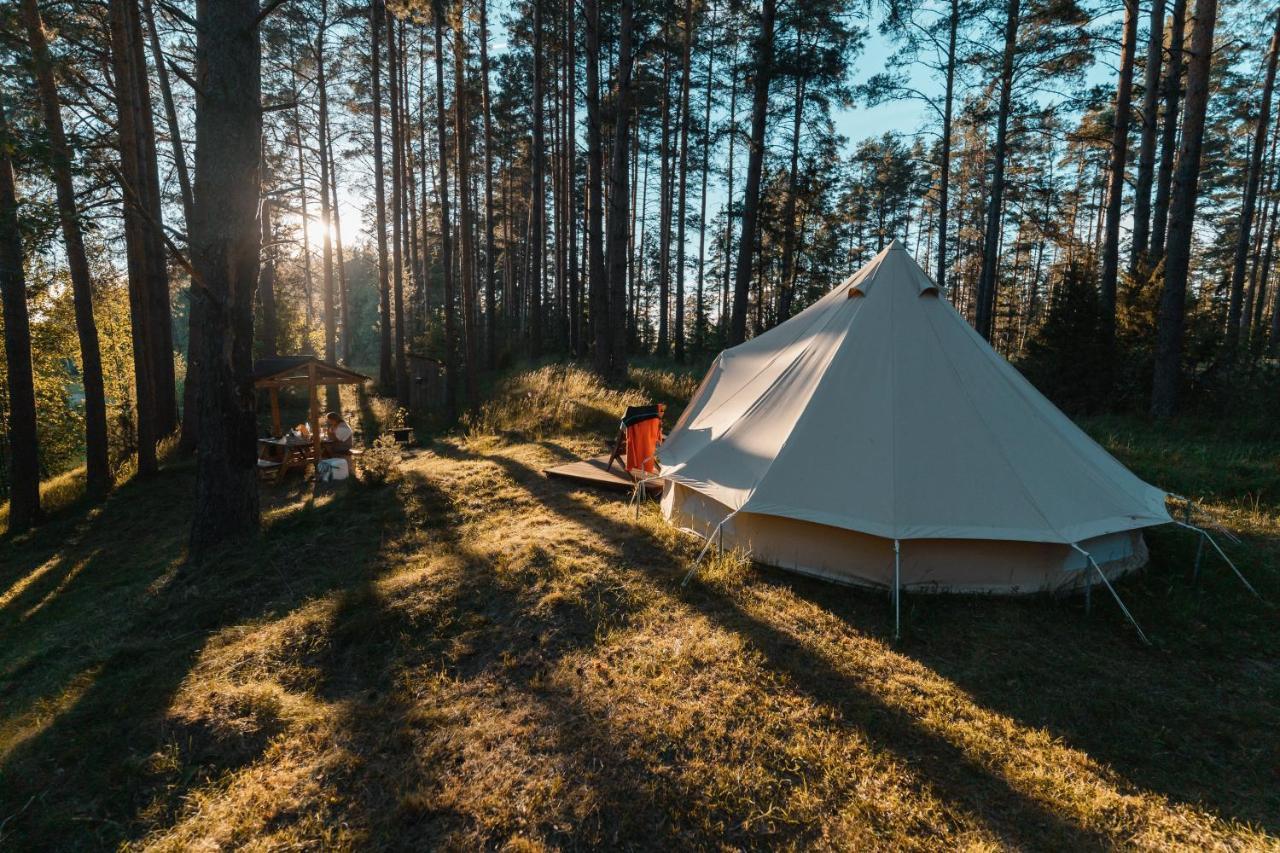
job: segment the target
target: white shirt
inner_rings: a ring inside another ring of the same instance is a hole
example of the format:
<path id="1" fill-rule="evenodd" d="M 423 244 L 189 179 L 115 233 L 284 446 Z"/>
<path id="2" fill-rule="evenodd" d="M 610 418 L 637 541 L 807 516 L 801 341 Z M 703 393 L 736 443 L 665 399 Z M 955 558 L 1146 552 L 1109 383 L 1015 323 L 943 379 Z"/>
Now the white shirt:
<path id="1" fill-rule="evenodd" d="M 353 432 L 350 426 L 346 422 L 342 422 L 330 430 L 330 437 L 334 440 L 342 442 L 349 442 L 352 438 Z"/>

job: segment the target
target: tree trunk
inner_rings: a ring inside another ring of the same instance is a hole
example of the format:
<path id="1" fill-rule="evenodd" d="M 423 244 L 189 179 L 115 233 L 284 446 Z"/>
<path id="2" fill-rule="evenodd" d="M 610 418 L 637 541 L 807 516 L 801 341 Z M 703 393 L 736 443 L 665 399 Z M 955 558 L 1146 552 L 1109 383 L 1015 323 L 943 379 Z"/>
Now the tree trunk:
<path id="1" fill-rule="evenodd" d="M 294 140 L 298 164 L 299 190 L 299 200 L 302 225 L 302 244 L 304 317 L 305 329 L 302 344 L 303 353 L 313 353 L 310 335 L 313 325 L 313 311 L 312 296 L 314 288 L 309 230 L 310 221 L 307 190 L 307 171 L 305 151 L 302 141 L 302 126 L 300 112 L 295 108 L 294 119 Z M 297 82 L 295 77 L 293 87 L 295 94 L 298 90 Z"/>
<path id="2" fill-rule="evenodd" d="M 402 406 L 408 406 L 408 380 L 405 349 L 406 318 L 404 309 L 403 286 L 404 239 L 403 218 L 405 198 L 404 185 L 405 173 L 403 155 L 404 138 L 400 72 L 401 52 L 397 37 L 397 28 L 403 26 L 393 18 L 387 28 L 388 69 L 392 148 L 392 279 L 394 306 L 394 343 L 396 396 Z M 437 56 L 437 63 L 443 61 Z"/>
<path id="3" fill-rule="evenodd" d="M 763 0 L 755 56 L 753 89 L 752 122 L 746 184 L 743 198 L 741 235 L 734 283 L 733 306 L 729 340 L 730 346 L 742 343 L 746 336 L 746 319 L 756 237 L 757 219 L 768 107 L 768 92 L 773 70 L 773 52 L 776 0 Z"/>
<path id="4" fill-rule="evenodd" d="M 277 252 L 273 245 L 275 241 L 273 222 L 274 201 L 268 191 L 264 191 L 260 207 L 261 225 L 262 265 L 258 282 L 258 294 L 262 317 L 262 328 L 259 336 L 261 350 L 264 356 L 271 357 L 278 355 L 278 322 L 275 292 L 276 264 Z"/>
<path id="5" fill-rule="evenodd" d="M 1174 0 L 1171 16 L 1169 58 L 1163 84 L 1164 112 L 1164 123 L 1161 130 L 1161 151 L 1156 180 L 1156 194 L 1152 212 L 1152 226 L 1148 253 L 1149 263 L 1154 267 L 1165 255 L 1166 234 L 1175 154 L 1177 150 L 1178 120 L 1183 69 L 1183 46 L 1186 17 L 1186 0 Z"/>
<path id="6" fill-rule="evenodd" d="M 1231 359 L 1239 343 L 1244 292 L 1243 288 L 1254 217 L 1267 134 L 1270 127 L 1270 108 L 1277 70 L 1277 59 L 1280 52 L 1280 13 L 1273 13 L 1277 23 L 1270 44 L 1259 112 L 1254 132 L 1251 156 L 1248 170 L 1230 281 L 1228 316 L 1225 345 L 1228 359 Z"/>
<path id="7" fill-rule="evenodd" d="M 142 160 L 139 95 L 129 19 L 129 0 L 111 0 L 109 10 L 112 81 L 117 110 L 117 132 L 126 255 L 134 372 L 137 472 L 139 476 L 151 476 L 158 470 L 156 454 L 157 432 L 156 394 L 153 334 L 161 318 L 152 317 L 149 274 L 153 267 L 148 257 L 152 247 L 148 235 L 150 227 L 146 219 L 149 213 L 141 200 L 145 194 Z"/>
<path id="8" fill-rule="evenodd" d="M 659 227 L 658 272 L 659 306 L 658 334 L 656 354 L 662 358 L 669 354 L 670 340 L 669 319 L 670 315 L 672 184 L 671 117 L 671 100 L 670 95 L 671 69 L 668 22 L 664 22 L 662 42 L 663 59 L 662 84 L 660 108 L 662 125 L 659 155 Z"/>
<path id="9" fill-rule="evenodd" d="M 495 247 L 494 221 L 495 211 L 493 188 L 493 138 L 488 45 L 487 0 L 478 0 L 480 52 L 481 89 L 483 101 L 484 166 L 485 229 L 484 268 L 486 335 L 486 366 L 491 370 L 497 366 L 497 333 Z"/>
<path id="10" fill-rule="evenodd" d="M 11 536 L 41 522 L 39 455 L 30 333 L 24 269 L 24 256 L 18 219 L 15 180 L 10 155 L 13 147 L 3 101 L 0 98 L 0 301 L 2 299 L 8 399 L 9 480 L 8 532 Z"/>
<path id="11" fill-rule="evenodd" d="M 323 267 L 322 292 L 324 319 L 324 359 L 331 364 L 337 363 L 336 334 L 336 309 L 333 246 L 333 219 L 330 192 L 332 164 L 329 159 L 326 132 L 328 124 L 328 103 L 325 52 L 325 37 L 328 25 L 328 3 L 321 0 L 321 17 L 314 50 L 316 69 L 318 112 L 317 145 L 320 158 L 320 186 L 321 218 L 323 227 L 322 246 L 322 263 Z M 325 407 L 332 412 L 338 410 L 340 406 L 337 385 L 327 385 Z"/>
<path id="12" fill-rule="evenodd" d="M 1182 135 L 1169 210 L 1169 228 L 1164 280 L 1158 312 L 1152 399 L 1152 414 L 1157 417 L 1169 417 L 1176 411 L 1182 378 L 1182 343 L 1184 331 L 1186 290 L 1209 88 L 1214 31 L 1217 14 L 1217 0 L 1198 0 L 1192 34 Z"/>
<path id="13" fill-rule="evenodd" d="M 1118 81 L 1114 109 L 1113 131 L 1110 149 L 1109 178 L 1105 231 L 1102 249 L 1102 269 L 1100 292 L 1105 338 L 1109 341 L 1114 339 L 1115 331 L 1120 229 L 1128 144 L 1134 62 L 1139 15 L 1138 0 L 1125 0 L 1125 10 Z"/>
<path id="14" fill-rule="evenodd" d="M 195 210 L 189 233 L 197 319 L 206 329 L 195 381 L 200 382 L 196 490 L 190 545 L 193 558 L 258 529 L 259 509 L 256 461 L 256 404 L 252 378 L 253 309 L 260 248 L 257 209 L 260 194 L 261 90 L 257 0 L 199 0 L 197 7 L 196 67 L 199 92 L 196 105 Z"/>
<path id="15" fill-rule="evenodd" d="M 609 286 L 609 325 L 612 335 L 609 377 L 617 380 L 625 379 L 627 372 L 626 336 L 626 311 L 629 229 L 629 145 L 631 137 L 633 56 L 632 52 L 634 0 L 621 0 L 615 105 L 614 136 L 610 162 L 608 236 L 606 249 Z"/>
<path id="16" fill-rule="evenodd" d="M 392 353 L 389 263 L 386 230 L 386 209 L 380 58 L 381 38 L 379 31 L 385 15 L 384 0 L 372 0 L 370 20 L 371 97 L 375 196 L 375 223 L 378 258 L 379 314 L 379 385 L 385 392 L 392 387 Z"/>
<path id="17" fill-rule="evenodd" d="M 476 325 L 476 295 L 474 273 L 473 225 L 470 192 L 470 154 L 468 132 L 470 117 L 465 74 L 467 49 L 465 33 L 465 0 L 459 0 L 454 21 L 455 125 L 455 140 L 459 207 L 460 253 L 460 283 L 462 292 L 463 326 L 465 353 L 466 400 L 470 408 L 475 408 L 478 403 L 477 364 L 479 350 Z"/>
<path id="18" fill-rule="evenodd" d="M 717 7 L 712 6 L 709 38 L 703 123 L 701 136 L 702 148 L 698 257 L 694 338 L 694 350 L 699 355 L 705 350 L 707 323 L 704 291 L 705 283 L 706 215 L 709 168 L 709 157 L 711 145 L 710 125 L 712 108 L 715 59 L 716 18 Z"/>
<path id="19" fill-rule="evenodd" d="M 529 265 L 530 274 L 528 279 L 529 301 L 529 356 L 535 360 L 541 355 L 542 337 L 542 299 L 544 264 L 543 259 L 545 236 L 545 143 L 544 126 L 545 74 L 543 0 L 532 0 L 532 12 L 534 73 L 532 99 L 532 128 Z"/>
<path id="20" fill-rule="evenodd" d="M 1163 57 L 1164 18 L 1165 0 L 1152 0 L 1144 82 L 1144 94 L 1142 112 L 1142 128 L 1135 189 L 1131 254 L 1129 268 L 1132 276 L 1146 260 L 1150 233 L 1151 195 L 1154 174 L 1160 88 L 1160 76 Z"/>
<path id="21" fill-rule="evenodd" d="M 184 223 L 189 223 L 192 216 L 193 199 L 188 168 L 178 119 L 163 51 L 159 38 L 153 11 L 152 0 L 143 0 L 143 8 L 147 23 L 152 54 L 166 115 L 166 120 L 175 169 L 179 184 L 184 216 Z"/>
<path id="22" fill-rule="evenodd" d="M 602 375 L 609 374 L 612 359 L 611 346 L 614 334 L 610 326 L 609 284 L 606 280 L 603 247 L 603 155 L 601 137 L 600 87 L 599 74 L 600 50 L 600 21 L 599 0 L 584 0 L 585 31 L 585 95 L 587 111 L 586 137 L 587 141 L 587 266 L 589 313 L 594 342 L 593 361 L 596 371 Z"/>
<path id="23" fill-rule="evenodd" d="M 684 284 L 686 268 L 685 239 L 687 212 L 687 190 L 689 117 L 691 78 L 692 46 L 696 0 L 685 0 L 684 27 L 682 53 L 682 74 L 679 113 L 679 166 L 676 241 L 674 353 L 677 361 L 683 361 L 685 356 L 685 332 L 684 311 L 685 293 Z"/>
<path id="24" fill-rule="evenodd" d="M 960 17 L 960 0 L 951 0 L 948 27 L 948 48 L 944 98 L 943 121 L 941 145 L 938 216 L 937 270 L 935 278 L 937 284 L 943 291 L 947 292 L 947 254 L 949 199 L 955 76 L 957 64 L 957 40 Z"/>
<path id="25" fill-rule="evenodd" d="M 734 180 L 735 144 L 738 133 L 736 111 L 738 88 L 738 42 L 735 38 L 733 55 L 730 65 L 730 97 L 726 181 L 725 224 L 722 254 L 722 276 L 718 324 L 722 333 L 727 339 L 730 323 L 730 301 L 732 266 L 731 260 L 734 230 L 733 196 Z"/>
<path id="26" fill-rule="evenodd" d="M 109 465 L 105 397 L 97 327 L 93 313 L 92 286 L 71 171 L 72 157 L 63 126 L 59 99 L 45 33 L 36 0 L 23 0 L 22 12 L 32 57 L 37 90 L 43 110 L 51 158 L 59 218 L 72 285 L 74 309 L 81 360 L 81 377 L 84 395 L 86 446 L 86 492 L 95 500 L 104 496 L 111 486 L 112 476 Z"/>
<path id="27" fill-rule="evenodd" d="M 805 96 L 805 78 L 798 75 L 796 81 L 787 194 L 782 217 L 783 238 L 778 315 L 778 323 L 784 322 L 790 317 L 793 295 L 790 287 L 795 253 L 796 229 L 795 221 L 797 201 L 799 155 Z"/>
<path id="28" fill-rule="evenodd" d="M 436 90 L 436 115 L 438 154 L 441 261 L 444 295 L 445 352 L 444 356 L 446 412 L 449 421 L 454 419 L 456 412 L 457 382 L 457 341 L 455 297 L 453 270 L 453 245 L 449 198 L 448 153 L 443 65 L 444 0 L 437 0 L 434 9 L 434 34 Z"/>
<path id="29" fill-rule="evenodd" d="M 987 340 L 991 339 L 1003 212 L 1004 172 L 1008 146 L 1007 133 L 1011 104 L 1014 69 L 1020 14 L 1020 0 L 1008 0 L 1000 86 L 1000 93 L 994 154 L 994 161 L 984 238 L 982 264 L 978 284 L 977 312 L 975 322 L 976 330 Z"/>

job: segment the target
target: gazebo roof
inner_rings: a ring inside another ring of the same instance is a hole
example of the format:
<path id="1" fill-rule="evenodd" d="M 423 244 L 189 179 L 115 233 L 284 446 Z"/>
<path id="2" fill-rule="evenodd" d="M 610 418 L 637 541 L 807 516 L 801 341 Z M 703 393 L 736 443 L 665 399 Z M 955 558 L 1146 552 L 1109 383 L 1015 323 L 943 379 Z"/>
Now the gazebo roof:
<path id="1" fill-rule="evenodd" d="M 310 367 L 315 366 L 314 385 L 359 384 L 368 381 L 369 377 L 344 367 L 330 363 L 309 355 L 291 355 L 260 359 L 254 363 L 253 376 L 255 387 L 307 386 L 312 383 Z"/>

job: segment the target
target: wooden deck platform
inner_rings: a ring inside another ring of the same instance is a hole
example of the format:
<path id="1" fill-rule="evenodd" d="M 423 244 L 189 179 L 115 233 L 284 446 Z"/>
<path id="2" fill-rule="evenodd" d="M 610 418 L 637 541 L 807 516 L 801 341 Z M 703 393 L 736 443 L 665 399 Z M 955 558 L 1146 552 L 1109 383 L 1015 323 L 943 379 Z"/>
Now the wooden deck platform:
<path id="1" fill-rule="evenodd" d="M 544 469 L 544 475 L 550 478 L 562 479 L 597 487 L 626 491 L 632 490 L 635 484 L 631 477 L 616 462 L 612 469 L 608 468 L 609 454 Z M 651 496 L 656 497 L 660 495 L 662 490 L 662 480 L 656 479 L 646 483 L 646 489 Z"/>

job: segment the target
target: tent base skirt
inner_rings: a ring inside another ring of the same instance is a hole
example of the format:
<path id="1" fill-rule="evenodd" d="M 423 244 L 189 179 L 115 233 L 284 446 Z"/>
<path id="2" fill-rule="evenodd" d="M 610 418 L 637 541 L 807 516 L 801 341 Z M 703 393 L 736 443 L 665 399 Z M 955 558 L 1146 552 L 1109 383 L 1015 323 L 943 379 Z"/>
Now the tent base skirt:
<path id="1" fill-rule="evenodd" d="M 726 520 L 732 509 L 682 484 L 668 481 L 663 491 L 662 506 L 665 517 L 676 526 L 704 539 L 723 521 L 716 544 L 749 552 L 753 560 L 789 571 L 847 585 L 893 590 L 895 574 L 894 540 L 815 523 L 740 511 Z M 899 570 L 902 590 L 913 593 L 954 593 L 1011 595 L 1082 592 L 1098 579 L 1087 559 L 1070 544 L 976 539 L 914 539 L 902 541 Z M 1133 530 L 1101 536 L 1079 544 L 1095 558 L 1105 576 L 1111 581 L 1143 566 L 1149 557 L 1141 531 Z"/>

